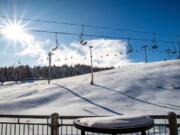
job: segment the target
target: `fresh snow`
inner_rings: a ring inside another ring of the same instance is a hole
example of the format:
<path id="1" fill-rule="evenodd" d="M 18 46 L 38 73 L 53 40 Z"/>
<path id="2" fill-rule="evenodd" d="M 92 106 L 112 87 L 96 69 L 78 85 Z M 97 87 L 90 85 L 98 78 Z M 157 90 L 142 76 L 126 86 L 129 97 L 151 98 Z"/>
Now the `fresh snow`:
<path id="1" fill-rule="evenodd" d="M 83 75 L 61 79 L 57 79 L 52 81 L 51 85 L 47 85 L 47 81 L 37 81 L 30 83 L 15 84 L 9 85 L 4 85 L 0 86 L 0 114 L 31 114 L 42 115 L 49 114 L 56 112 L 62 115 L 95 115 L 136 114 L 140 115 L 153 114 L 165 114 L 170 111 L 180 113 L 180 60 L 173 60 L 175 61 L 157 62 L 145 64 L 140 64 L 104 71 L 94 73 L 95 85 L 90 85 L 90 74 Z"/>
<path id="2" fill-rule="evenodd" d="M 128 115 L 124 115 L 118 116 L 114 115 L 116 116 L 104 117 L 93 117 L 83 118 L 76 120 L 76 121 L 82 125 L 85 125 L 89 127 L 102 128 L 108 129 L 111 128 L 127 128 L 142 127 L 142 125 L 148 125 L 153 123 L 153 119 L 147 116 Z"/>

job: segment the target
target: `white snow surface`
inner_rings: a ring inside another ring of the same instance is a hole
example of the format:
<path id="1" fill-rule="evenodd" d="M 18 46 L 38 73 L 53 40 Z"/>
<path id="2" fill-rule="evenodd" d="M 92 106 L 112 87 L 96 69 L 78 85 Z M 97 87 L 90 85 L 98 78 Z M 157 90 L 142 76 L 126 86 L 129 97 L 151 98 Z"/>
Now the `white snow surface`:
<path id="1" fill-rule="evenodd" d="M 90 85 L 90 81 L 91 75 L 89 74 L 53 80 L 49 86 L 46 81 L 37 81 L 30 83 L 26 83 L 10 85 L 0 86 L 0 114 L 23 114 L 46 115 L 56 112 L 62 115 L 112 115 L 131 114 L 136 115 L 161 114 L 165 114 L 170 111 L 174 111 L 180 115 L 180 60 L 172 60 L 174 61 L 158 62 L 144 64 L 140 64 L 104 71 L 94 73 L 94 79 L 95 85 Z"/>
<path id="2" fill-rule="evenodd" d="M 107 129 L 108 128 L 127 128 L 142 127 L 142 125 L 148 125 L 153 123 L 153 119 L 147 116 L 133 115 L 124 115 L 118 116 L 114 115 L 116 116 L 104 117 L 96 117 L 82 118 L 77 120 L 80 124 L 88 126 L 88 127 L 103 128 Z"/>

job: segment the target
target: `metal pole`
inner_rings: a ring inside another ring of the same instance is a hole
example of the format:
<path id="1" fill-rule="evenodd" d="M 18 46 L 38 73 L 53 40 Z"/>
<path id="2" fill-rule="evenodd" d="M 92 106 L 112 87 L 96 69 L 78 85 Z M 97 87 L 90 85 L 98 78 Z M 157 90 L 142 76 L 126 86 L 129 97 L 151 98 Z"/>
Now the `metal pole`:
<path id="1" fill-rule="evenodd" d="M 49 63 L 49 67 L 48 72 L 49 70 L 48 75 L 48 84 L 50 84 L 51 76 L 51 59 L 52 53 L 50 52 L 48 53 Z"/>
<path id="2" fill-rule="evenodd" d="M 149 46 L 146 45 L 142 47 L 144 48 L 144 50 L 145 62 L 145 63 L 149 62 L 147 60 L 147 47 Z"/>
<path id="3" fill-rule="evenodd" d="M 179 35 L 178 33 L 177 38 L 178 50 L 178 55 L 179 53 L 178 59 L 180 59 L 180 44 Z"/>
<path id="4" fill-rule="evenodd" d="M 144 50 L 145 52 L 145 61 L 147 64 L 147 47 L 143 48 L 146 50 Z"/>
<path id="5" fill-rule="evenodd" d="M 21 65 L 19 65 L 19 79 L 21 82 Z"/>
<path id="6" fill-rule="evenodd" d="M 93 75 L 93 71 L 92 58 L 92 46 L 89 46 L 90 50 L 90 54 L 91 64 L 91 83 L 89 84 L 93 85 L 94 83 Z"/>
<path id="7" fill-rule="evenodd" d="M 168 58 L 170 61 L 171 57 L 170 52 L 168 52 Z"/>
<path id="8" fill-rule="evenodd" d="M 14 69 L 15 71 L 14 64 L 13 67 L 13 81 L 15 81 L 15 74 Z"/>

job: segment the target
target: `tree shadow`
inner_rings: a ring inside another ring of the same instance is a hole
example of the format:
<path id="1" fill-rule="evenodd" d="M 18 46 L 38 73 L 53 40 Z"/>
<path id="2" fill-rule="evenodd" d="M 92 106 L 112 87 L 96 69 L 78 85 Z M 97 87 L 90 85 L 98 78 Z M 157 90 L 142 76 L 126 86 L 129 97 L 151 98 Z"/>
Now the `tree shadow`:
<path id="1" fill-rule="evenodd" d="M 167 106 L 154 103 L 142 100 L 129 95 L 123 92 L 122 92 L 115 90 L 112 89 L 107 87 L 96 84 L 93 85 L 104 89 L 118 93 L 127 97 L 133 100 L 147 104 L 148 104 L 160 107 L 168 109 L 176 110 L 180 110 L 180 109 L 175 108 Z"/>
<path id="2" fill-rule="evenodd" d="M 0 107 L 2 111 L 3 109 L 3 112 L 11 111 L 15 111 L 17 110 L 19 111 L 27 109 L 39 107 L 39 106 L 48 104 L 48 103 L 52 102 L 57 99 L 58 99 L 62 96 L 63 96 L 64 93 L 60 92 L 60 93 L 58 92 L 57 92 L 44 96 L 37 98 L 21 99 L 23 100 L 17 101 L 12 101 L 15 99 L 20 98 L 20 96 L 15 98 L 10 102 L 5 103 L 1 104 L 0 102 Z"/>
<path id="3" fill-rule="evenodd" d="M 58 86 L 62 88 L 63 88 L 72 94 L 82 99 L 87 102 L 100 108 L 112 113 L 116 115 L 122 115 L 122 114 L 111 109 L 104 106 L 98 104 L 82 96 L 70 89 L 58 84 L 53 84 Z"/>

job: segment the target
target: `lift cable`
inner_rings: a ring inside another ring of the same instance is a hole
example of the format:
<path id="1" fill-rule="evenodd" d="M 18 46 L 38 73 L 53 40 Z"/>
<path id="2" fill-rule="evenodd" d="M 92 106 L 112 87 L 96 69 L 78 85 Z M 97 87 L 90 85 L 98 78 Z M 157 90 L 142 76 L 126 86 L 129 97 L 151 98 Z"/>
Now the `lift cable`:
<path id="1" fill-rule="evenodd" d="M 90 37 L 102 38 L 113 39 L 121 39 L 128 40 L 130 38 L 131 40 L 138 41 L 147 42 L 145 41 L 149 42 L 147 41 L 152 41 L 152 39 L 148 39 L 136 38 L 125 37 L 113 36 L 104 35 L 88 34 L 83 34 L 83 36 Z M 66 32 L 54 31 L 45 30 L 35 29 L 29 29 L 25 31 L 27 31 L 41 33 L 55 34 L 58 33 L 56 34 L 66 35 L 79 36 L 79 33 Z M 156 40 L 156 42 L 162 43 L 166 43 L 168 44 L 172 42 L 173 41 L 161 40 Z M 1 31 L 3 29 L 1 28 L 0 28 Z"/>
<path id="2" fill-rule="evenodd" d="M 37 19 L 32 19 L 21 17 L 10 17 L 2 16 L 1 14 L 0 18 L 9 19 L 14 19 L 19 20 L 30 21 L 37 22 L 48 23 L 59 24 L 66 25 L 75 26 L 82 27 L 82 24 L 73 23 L 65 22 L 53 21 L 49 20 Z M 108 30 L 123 31 L 135 33 L 149 34 L 153 34 L 154 32 L 141 31 L 139 30 L 127 29 L 115 27 L 101 26 L 97 26 L 93 25 L 83 24 L 85 28 L 86 27 L 100 29 Z M 166 33 L 155 33 L 159 35 L 170 36 L 175 36 L 178 34 Z"/>

